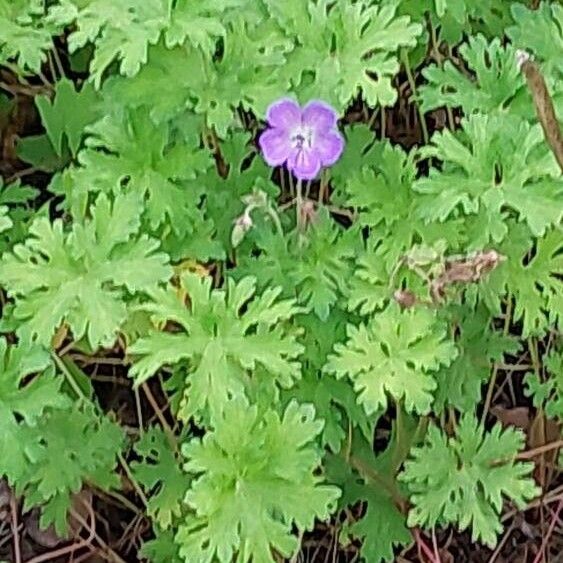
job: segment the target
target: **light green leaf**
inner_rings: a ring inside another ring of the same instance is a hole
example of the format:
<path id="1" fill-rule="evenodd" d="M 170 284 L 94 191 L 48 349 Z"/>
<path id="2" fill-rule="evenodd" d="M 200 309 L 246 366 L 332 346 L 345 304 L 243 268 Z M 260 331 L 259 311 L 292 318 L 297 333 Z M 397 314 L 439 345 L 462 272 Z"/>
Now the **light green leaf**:
<path id="1" fill-rule="evenodd" d="M 362 404 L 368 415 L 387 408 L 389 394 L 396 402 L 403 400 L 407 411 L 426 415 L 430 410 L 436 385 L 433 373 L 443 365 L 447 366 L 455 359 L 457 352 L 454 343 L 448 340 L 446 326 L 438 321 L 435 314 L 425 309 L 413 309 L 400 311 L 398 305 L 392 305 L 371 317 L 367 324 L 349 325 L 347 342 L 337 344 L 325 367 L 326 372 L 335 374 L 337 378 L 348 377 L 353 383 L 358 396 L 358 402 Z"/>

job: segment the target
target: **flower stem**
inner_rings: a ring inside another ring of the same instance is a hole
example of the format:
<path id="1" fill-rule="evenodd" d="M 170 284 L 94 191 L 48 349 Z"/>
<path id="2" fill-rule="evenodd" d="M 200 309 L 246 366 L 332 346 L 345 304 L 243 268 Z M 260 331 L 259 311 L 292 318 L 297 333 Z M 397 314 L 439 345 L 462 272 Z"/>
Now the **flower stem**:
<path id="1" fill-rule="evenodd" d="M 296 224 L 298 232 L 301 232 L 303 227 L 302 222 L 302 207 L 303 203 L 302 192 L 302 180 L 298 178 L 296 186 Z"/>
<path id="2" fill-rule="evenodd" d="M 320 184 L 318 196 L 318 201 L 319 205 L 324 203 L 324 199 L 325 191 L 327 183 L 327 174 L 328 174 L 326 170 L 323 170 L 321 174 Z"/>
<path id="3" fill-rule="evenodd" d="M 293 199 L 295 196 L 295 191 L 292 173 L 288 171 L 288 176 L 290 192 L 290 197 Z"/>

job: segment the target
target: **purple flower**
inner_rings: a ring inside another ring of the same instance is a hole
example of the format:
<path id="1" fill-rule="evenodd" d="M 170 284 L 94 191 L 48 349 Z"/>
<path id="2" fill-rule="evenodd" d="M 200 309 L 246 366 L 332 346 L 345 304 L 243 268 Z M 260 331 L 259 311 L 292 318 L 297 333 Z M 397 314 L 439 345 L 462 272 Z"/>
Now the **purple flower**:
<path id="1" fill-rule="evenodd" d="M 338 160 L 342 153 L 344 145 L 344 139 L 337 129 L 337 114 L 331 106 L 321 101 L 311 101 L 302 109 L 293 99 L 283 98 L 270 105 L 267 111 L 266 117 L 269 127 L 260 135 L 259 144 L 264 158 L 269 165 L 278 166 L 285 163 L 288 169 L 300 180 L 307 180 L 314 179 L 322 167 L 331 166 Z"/>

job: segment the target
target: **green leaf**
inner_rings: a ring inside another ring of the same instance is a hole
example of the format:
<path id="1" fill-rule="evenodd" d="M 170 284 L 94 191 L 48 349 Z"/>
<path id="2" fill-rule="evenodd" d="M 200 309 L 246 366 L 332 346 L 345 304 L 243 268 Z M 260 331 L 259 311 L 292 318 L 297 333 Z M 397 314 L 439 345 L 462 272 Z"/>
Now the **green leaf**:
<path id="1" fill-rule="evenodd" d="M 256 243 L 261 252 L 257 257 L 241 257 L 238 275 L 247 275 L 251 272 L 257 276 L 261 287 L 281 286 L 284 290 L 284 295 L 288 296 L 297 294 L 298 303 L 310 309 L 322 320 L 326 322 L 330 313 L 346 295 L 348 288 L 347 281 L 352 274 L 352 259 L 359 246 L 359 235 L 356 229 L 343 230 L 323 208 L 317 215 L 305 237 L 294 231 L 291 237 L 283 238 L 277 233 L 263 231 L 257 236 Z"/>
<path id="2" fill-rule="evenodd" d="M 507 25 L 511 24 L 510 8 L 513 3 L 496 0 L 480 0 L 476 3 L 472 0 L 438 0 L 422 3 L 417 0 L 402 0 L 400 7 L 400 13 L 410 15 L 414 20 L 425 24 L 428 20 L 436 31 L 437 39 L 442 40 L 451 45 L 458 44 L 468 33 L 483 32 L 487 37 L 503 35 Z"/>
<path id="3" fill-rule="evenodd" d="M 217 40 L 226 36 L 227 31 L 224 23 L 233 17 L 233 13 L 246 7 L 248 0 L 221 0 L 211 3 L 205 0 L 179 0 L 174 5 L 169 26 L 165 35 L 167 47 L 181 45 L 187 42 L 203 51 L 207 57 L 211 58 L 214 54 Z"/>
<path id="4" fill-rule="evenodd" d="M 52 145 L 55 149 L 58 156 L 63 156 L 64 143 L 65 139 L 73 156 L 77 154 L 86 127 L 96 121 L 99 115 L 98 103 L 99 97 L 91 85 L 85 84 L 80 91 L 76 90 L 74 83 L 65 78 L 55 84 L 55 94 L 52 100 L 46 96 L 36 96 L 35 102 L 40 114 L 42 121 Z"/>
<path id="5" fill-rule="evenodd" d="M 39 191 L 34 188 L 27 186 L 23 186 L 17 181 L 5 186 L 0 181 L 0 209 L 2 210 L 1 221 L 2 225 L 7 227 L 1 232 L 0 239 L 0 251 L 4 252 L 9 249 L 15 244 L 22 241 L 27 235 L 29 225 L 34 216 L 34 211 L 31 206 Z"/>
<path id="6" fill-rule="evenodd" d="M 521 349 L 518 342 L 513 335 L 504 335 L 499 331 L 490 330 L 494 320 L 489 310 L 481 303 L 475 308 L 471 306 L 460 306 L 452 309 L 452 322 L 456 327 L 455 341 L 459 352 L 451 365 L 438 371 L 435 376 L 438 383 L 434 408 L 436 412 L 443 411 L 446 406 L 452 406 L 462 412 L 473 412 L 482 397 L 482 385 L 490 379 L 492 369 L 495 362 L 502 364 L 505 354 L 514 355 Z"/>
<path id="7" fill-rule="evenodd" d="M 252 150 L 249 146 L 251 139 L 249 134 L 245 132 L 237 132 L 230 135 L 228 139 L 221 143 L 220 148 L 228 168 L 225 178 L 221 176 L 215 167 L 211 168 L 194 182 L 200 190 L 201 196 L 205 198 L 205 212 L 217 229 L 217 238 L 225 250 L 232 248 L 231 234 L 233 225 L 236 219 L 244 212 L 245 206 L 243 199 L 252 195 L 256 189 L 261 189 L 268 196 L 274 198 L 279 194 L 279 188 L 270 179 L 271 171 L 260 156 L 254 155 Z"/>
<path id="8" fill-rule="evenodd" d="M 297 86 L 297 92 L 304 101 L 311 98 L 321 98 L 333 104 L 338 110 L 342 110 L 361 92 L 369 105 L 392 106 L 398 96 L 390 80 L 400 70 L 396 53 L 400 47 L 414 46 L 423 27 L 411 22 L 409 17 L 396 15 L 398 1 L 391 1 L 379 6 L 365 0 L 353 3 L 340 2 L 332 5 L 326 2 L 311 3 L 305 8 L 294 3 L 282 3 L 267 0 L 266 4 L 273 15 L 277 18 L 287 35 L 295 36 L 296 47 L 288 56 L 288 65 L 284 71 Z M 308 83 L 301 76 L 308 72 L 314 75 L 314 80 Z"/>
<path id="9" fill-rule="evenodd" d="M 183 559 L 180 557 L 178 544 L 174 541 L 174 531 L 171 529 L 164 531 L 156 526 L 155 533 L 156 537 L 154 539 L 144 542 L 140 551 L 140 555 L 148 558 L 153 563 L 182 563 Z"/>
<path id="10" fill-rule="evenodd" d="M 135 445 L 135 452 L 141 457 L 141 461 L 132 463 L 131 468 L 136 479 L 146 490 L 152 491 L 149 498 L 148 510 L 149 516 L 155 520 L 159 527 L 165 530 L 170 528 L 174 518 L 180 516 L 182 511 L 182 503 L 191 479 L 181 470 L 180 463 L 171 448 L 165 433 L 157 427 L 151 427 Z"/>
<path id="11" fill-rule="evenodd" d="M 176 539 L 180 546 L 180 553 L 186 562 L 218 560 L 222 563 L 230 563 L 235 560 L 274 563 L 273 549 L 288 558 L 297 546 L 297 538 L 292 534 L 293 528 L 300 532 L 312 529 L 316 518 L 327 519 L 340 492 L 336 487 L 322 484 L 322 478 L 316 472 L 322 460 L 313 442 L 322 429 L 322 423 L 316 420 L 314 408 L 291 402 L 281 417 L 271 409 L 259 416 L 257 408 L 240 399 L 226 403 L 223 414 L 217 419 L 215 428 L 201 440 L 194 440 L 184 446 L 183 452 L 188 460 L 186 469 L 196 477 L 185 499 L 192 512 L 180 527 Z"/>
<path id="12" fill-rule="evenodd" d="M 543 1 L 537 9 L 529 8 L 522 3 L 512 3 L 510 7 L 515 25 L 505 31 L 517 48 L 529 50 L 539 59 L 545 62 L 545 71 L 550 75 L 553 68 L 563 74 L 563 63 L 559 54 L 563 48 L 563 6 L 555 2 Z"/>
<path id="13" fill-rule="evenodd" d="M 2 2 L 0 6 L 0 60 L 2 64 L 15 61 L 23 71 L 36 73 L 40 70 L 42 65 L 47 59 L 47 52 L 53 48 L 52 35 L 56 34 L 62 28 L 46 21 L 45 14 L 44 0 L 11 0 Z"/>
<path id="14" fill-rule="evenodd" d="M 9 212 L 9 208 L 5 206 L 0 206 L 0 232 L 6 231 L 12 228 L 13 222 L 8 214 Z"/>
<path id="15" fill-rule="evenodd" d="M 279 68 L 285 61 L 285 56 L 291 46 L 290 40 L 279 31 L 268 18 L 259 12 L 254 14 L 252 23 L 245 21 L 244 12 L 227 27 L 229 32 L 224 39 L 222 55 L 206 62 L 206 74 L 201 77 L 201 81 L 192 80 L 191 89 L 196 102 L 195 109 L 197 113 L 205 115 L 209 126 L 213 126 L 221 138 L 225 136 L 234 123 L 234 109 L 242 105 L 246 109 L 250 108 L 259 116 L 264 116 L 267 108 L 281 93 L 289 89 L 289 79 L 279 74 Z"/>
<path id="16" fill-rule="evenodd" d="M 266 378 L 284 387 L 290 387 L 300 375 L 300 365 L 297 360 L 303 349 L 285 323 L 300 311 L 293 300 L 279 300 L 280 289 L 267 289 L 261 294 L 256 294 L 255 280 L 249 277 L 243 279 L 237 284 L 229 278 L 225 289 L 211 289 L 211 279 L 187 272 L 181 276 L 182 294 L 190 296 L 187 308 L 173 287 L 163 290 L 150 291 L 151 301 L 141 307 L 151 313 L 156 322 L 174 322 L 180 329 L 173 332 L 155 332 L 136 341 L 127 351 L 138 358 L 129 373 L 137 385 L 146 380 L 164 366 L 182 362 L 187 368 L 187 385 L 184 405 L 179 416 L 186 420 L 195 415 L 201 417 L 209 408 L 212 418 L 216 418 L 226 405 L 230 396 L 241 397 L 253 378 Z"/>
<path id="17" fill-rule="evenodd" d="M 72 205 L 75 200 L 79 205 L 81 192 L 92 192 L 119 193 L 125 184 L 128 191 L 135 192 L 144 202 L 144 214 L 151 228 L 155 229 L 165 222 L 176 231 L 185 234 L 193 230 L 195 224 L 202 220 L 198 206 L 202 188 L 198 185 L 191 190 L 187 180 L 193 180 L 211 166 L 211 156 L 188 139 L 184 142 L 180 139 L 174 138 L 171 126 L 167 123 L 156 126 L 144 110 L 136 110 L 118 119 L 114 116 L 108 116 L 87 129 L 89 134 L 86 140 L 86 148 L 80 152 L 78 158 L 80 166 L 70 170 L 68 184 L 62 184 Z M 81 210 L 74 206 L 73 210 L 81 217 Z"/>
<path id="18" fill-rule="evenodd" d="M 63 408 L 69 405 L 68 399 L 60 390 L 61 382 L 52 371 L 47 369 L 50 365 L 49 354 L 43 349 L 24 341 L 16 346 L 9 346 L 4 338 L 0 338 L 0 461 L 0 474 L 5 475 L 11 483 L 18 483 L 28 466 L 28 445 L 26 445 L 26 432 L 29 427 L 36 426 L 46 411 Z"/>
<path id="19" fill-rule="evenodd" d="M 102 89 L 104 105 L 108 107 L 108 112 L 119 115 L 124 107 L 133 110 L 143 107 L 147 116 L 157 125 L 169 120 L 185 117 L 185 109 L 192 109 L 194 105 L 191 88 L 194 84 L 204 83 L 204 70 L 201 54 L 196 50 L 187 46 L 168 49 L 160 43 L 149 48 L 150 64 L 144 65 L 134 77 L 112 76 L 105 81 Z M 174 75 L 174 80 L 169 79 Z"/>
<path id="20" fill-rule="evenodd" d="M 125 0 L 116 3 L 112 0 L 91 0 L 86 3 L 76 0 L 61 0 L 58 4 L 52 7 L 49 12 L 48 21 L 60 26 L 74 26 L 68 38 L 69 49 L 72 54 L 90 42 L 95 42 L 96 48 L 90 67 L 91 78 L 98 89 L 105 71 L 115 61 L 119 62 L 119 70 L 124 75 L 133 77 L 147 60 L 148 46 L 157 43 L 163 30 L 168 24 L 169 13 L 168 2 L 164 0 L 150 0 L 140 3 L 135 0 Z"/>
<path id="21" fill-rule="evenodd" d="M 514 457 L 524 445 L 524 433 L 512 428 L 505 429 L 498 423 L 487 433 L 473 415 L 465 415 L 457 426 L 455 437 L 449 438 L 434 425 L 429 428 L 425 444 L 412 450 L 412 459 L 407 462 L 401 478 L 408 484 L 412 506 L 408 519 L 409 526 L 432 526 L 455 523 L 461 531 L 471 527 L 473 541 L 481 541 L 492 548 L 496 545 L 498 533 L 502 530 L 500 515 L 504 498 L 510 499 L 518 508 L 522 508 L 540 492 L 530 476 L 533 467 L 532 463 L 515 462 Z"/>
<path id="22" fill-rule="evenodd" d="M 17 142 L 17 154 L 20 159 L 28 163 L 39 170 L 52 173 L 62 169 L 68 162 L 68 154 L 58 155 L 47 134 L 41 134 L 24 137 Z"/>
<path id="23" fill-rule="evenodd" d="M 544 238 L 538 240 L 536 246 L 526 227 L 509 223 L 510 237 L 500 246 L 499 252 L 508 258 L 480 284 L 479 291 L 492 311 L 497 315 L 501 309 L 500 298 L 507 293 L 515 299 L 513 317 L 516 322 L 523 321 L 522 334 L 525 338 L 532 334 L 541 334 L 549 328 L 550 324 L 557 325 L 562 319 L 560 302 L 563 291 L 563 283 L 557 274 L 563 270 L 563 257 L 561 253 L 563 246 L 563 237 L 560 227 L 547 232 Z M 531 251 L 535 253 L 529 258 Z"/>
<path id="24" fill-rule="evenodd" d="M 113 203 L 102 193 L 92 208 L 92 219 L 81 223 L 75 223 L 69 233 L 64 233 L 62 220 L 58 219 L 51 223 L 44 217 L 37 218 L 30 227 L 29 236 L 24 243 L 15 246 L 12 253 L 4 254 L 0 263 L 0 280 L 16 303 L 14 315 L 20 322 L 18 334 L 27 334 L 48 346 L 55 330 L 63 323 L 68 324 L 76 341 L 86 336 L 92 348 L 112 343 L 127 314 L 125 299 L 127 294 L 148 290 L 172 275 L 167 256 L 158 252 L 158 242 L 139 234 L 141 203 L 135 194 L 117 196 Z"/>
<path id="25" fill-rule="evenodd" d="M 76 407 L 71 410 L 56 411 L 42 421 L 30 443 L 33 453 L 27 466 L 25 476 L 16 483 L 17 494 L 25 493 L 25 508 L 44 503 L 41 525 L 43 529 L 53 523 L 58 533 L 64 535 L 67 530 L 67 514 L 71 506 L 71 494 L 79 492 L 85 480 L 104 490 L 119 487 L 120 479 L 116 471 L 117 455 L 121 449 L 123 436 L 120 427 L 112 422 L 106 417 L 98 417 L 90 407 L 80 408 Z"/>
<path id="26" fill-rule="evenodd" d="M 421 111 L 427 112 L 444 106 L 461 107 L 466 115 L 479 111 L 484 113 L 506 110 L 517 92 L 522 89 L 524 82 L 522 75 L 517 68 L 516 49 L 510 45 L 503 47 L 499 38 L 495 38 L 489 43 L 482 34 L 469 38 L 468 42 L 461 45 L 459 51 L 471 72 L 471 75 L 455 66 L 449 59 L 442 66 L 430 65 L 421 72 L 428 83 L 420 87 L 419 94 Z"/>
<path id="27" fill-rule="evenodd" d="M 310 403 L 315 405 L 317 416 L 324 424 L 321 436 L 322 444 L 328 446 L 332 452 L 337 453 L 341 450 L 342 445 L 347 437 L 351 426 L 359 429 L 366 438 L 371 437 L 373 433 L 374 420 L 366 415 L 365 411 L 356 401 L 356 395 L 351 385 L 346 381 L 339 380 L 310 372 L 306 372 L 293 388 L 284 394 L 301 403 Z"/>
<path id="28" fill-rule="evenodd" d="M 454 343 L 447 339 L 447 327 L 437 319 L 436 314 L 426 309 L 413 309 L 401 311 L 397 305 L 391 305 L 381 312 L 373 315 L 366 324 L 348 326 L 346 343 L 337 343 L 325 367 L 326 372 L 335 374 L 337 378 L 348 377 L 353 383 L 358 396 L 358 402 L 362 404 L 368 415 L 387 408 L 389 394 L 395 402 L 403 400 L 407 411 L 426 415 L 430 410 L 436 385 L 433 372 L 441 367 L 450 365 L 458 353 Z"/>
<path id="29" fill-rule="evenodd" d="M 511 215 L 526 223 L 534 235 L 543 236 L 548 228 L 559 223 L 563 216 L 563 182 L 552 153 L 543 140 L 543 134 L 539 125 L 533 127 L 519 118 L 507 115 L 501 116 L 475 114 L 462 121 L 463 133 L 455 135 L 448 130 L 435 134 L 425 154 L 440 159 L 443 163 L 440 170 L 431 167 L 428 177 L 419 178 L 414 184 L 414 189 L 425 196 L 419 202 L 418 213 L 424 220 L 445 222 L 457 212 L 465 214 L 472 248 L 481 248 L 491 241 L 501 242 L 507 234 L 506 217 Z"/>
<path id="30" fill-rule="evenodd" d="M 535 408 L 545 408 L 546 415 L 557 420 L 563 420 L 563 356 L 561 353 L 553 352 L 543 359 L 546 370 L 546 377 L 542 381 L 536 373 L 527 373 L 525 377 L 525 383 L 526 385 L 525 394 L 532 397 Z"/>

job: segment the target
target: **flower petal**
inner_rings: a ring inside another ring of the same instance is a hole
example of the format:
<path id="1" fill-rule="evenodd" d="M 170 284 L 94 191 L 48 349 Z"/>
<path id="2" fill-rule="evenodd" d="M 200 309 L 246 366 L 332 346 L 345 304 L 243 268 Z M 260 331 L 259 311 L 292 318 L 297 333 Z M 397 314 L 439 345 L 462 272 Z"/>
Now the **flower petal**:
<path id="1" fill-rule="evenodd" d="M 265 161 L 271 166 L 278 166 L 284 163 L 288 158 L 292 149 L 290 139 L 288 133 L 283 130 L 275 128 L 276 129 L 267 129 L 259 136 L 259 145 Z"/>
<path id="2" fill-rule="evenodd" d="M 290 171 L 300 180 L 313 180 L 318 174 L 321 167 L 321 161 L 317 152 L 315 149 L 294 149 L 288 158 L 287 165 Z"/>
<path id="3" fill-rule="evenodd" d="M 270 126 L 273 127 L 287 130 L 299 126 L 301 123 L 301 109 L 297 102 L 289 98 L 283 98 L 269 105 L 266 114 L 266 118 Z"/>
<path id="4" fill-rule="evenodd" d="M 337 162 L 343 152 L 344 144 L 344 140 L 342 135 L 338 131 L 334 130 L 316 136 L 314 140 L 314 146 L 318 154 L 322 164 L 325 167 L 330 166 Z"/>
<path id="5" fill-rule="evenodd" d="M 324 102 L 319 100 L 312 100 L 307 104 L 303 110 L 303 124 L 314 129 L 314 131 L 319 133 L 328 131 L 336 127 L 338 116 L 335 110 L 331 106 Z"/>

